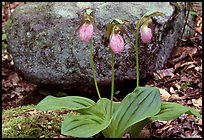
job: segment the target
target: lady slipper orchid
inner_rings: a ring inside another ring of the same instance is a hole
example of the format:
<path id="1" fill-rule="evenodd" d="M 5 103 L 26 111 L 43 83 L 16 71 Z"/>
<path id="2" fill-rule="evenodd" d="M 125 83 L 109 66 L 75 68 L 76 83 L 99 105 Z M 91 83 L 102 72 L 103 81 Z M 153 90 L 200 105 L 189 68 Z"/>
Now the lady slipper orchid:
<path id="1" fill-rule="evenodd" d="M 93 34 L 93 25 L 90 23 L 86 23 L 86 22 L 80 27 L 79 34 L 79 35 L 82 41 L 83 40 L 84 42 L 88 42 L 92 36 Z"/>
<path id="2" fill-rule="evenodd" d="M 124 41 L 121 35 L 119 34 L 113 34 L 110 39 L 109 46 L 115 54 L 117 54 L 121 53 L 124 49 Z"/>
<path id="3" fill-rule="evenodd" d="M 149 29 L 147 24 L 143 24 L 140 29 L 141 38 L 144 44 L 145 43 L 150 43 L 152 38 L 152 31 L 150 27 Z"/>

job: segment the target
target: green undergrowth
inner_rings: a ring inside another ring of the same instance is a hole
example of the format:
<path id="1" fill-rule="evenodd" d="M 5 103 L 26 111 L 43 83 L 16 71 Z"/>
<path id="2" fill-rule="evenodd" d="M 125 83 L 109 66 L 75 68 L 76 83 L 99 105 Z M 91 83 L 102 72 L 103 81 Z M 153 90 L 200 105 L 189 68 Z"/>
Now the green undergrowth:
<path id="1" fill-rule="evenodd" d="M 4 110 L 2 113 L 2 138 L 52 138 L 60 135 L 61 121 L 62 123 L 65 114 L 69 112 L 70 111 L 65 110 L 57 111 L 48 111 L 44 112 L 40 111 L 34 109 L 34 105 L 27 105 L 29 106 L 25 106 L 9 109 L 11 110 Z"/>

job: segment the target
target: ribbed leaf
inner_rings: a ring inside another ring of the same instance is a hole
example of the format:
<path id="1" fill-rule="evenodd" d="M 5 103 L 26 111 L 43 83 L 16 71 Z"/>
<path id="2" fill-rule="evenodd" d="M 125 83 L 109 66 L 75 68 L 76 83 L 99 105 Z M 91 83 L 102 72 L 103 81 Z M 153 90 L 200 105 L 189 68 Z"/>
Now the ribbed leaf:
<path id="1" fill-rule="evenodd" d="M 116 125 L 114 120 L 112 119 L 111 123 L 109 124 L 107 128 L 102 131 L 102 134 L 107 138 L 114 138 L 115 136 L 115 129 L 117 129 L 117 125 Z M 96 103 L 101 107 L 101 111 L 103 111 L 102 105 L 103 104 L 103 105 L 105 108 L 107 115 L 108 116 L 110 116 L 110 106 L 111 100 L 110 100 L 106 98 L 102 98 L 102 100 L 100 100 Z M 113 102 L 113 110 L 112 108 L 113 113 L 116 111 L 120 104 L 120 102 Z M 102 104 L 100 103 L 102 102 Z"/>
<path id="2" fill-rule="evenodd" d="M 162 102 L 161 107 L 161 109 L 159 113 L 154 116 L 151 117 L 151 120 L 162 120 L 167 121 L 175 119 L 181 116 L 181 115 L 186 113 L 187 114 L 191 114 L 196 116 L 200 118 L 202 118 L 202 117 L 195 109 L 184 106 L 181 105 L 177 103 L 167 102 Z"/>
<path id="3" fill-rule="evenodd" d="M 148 118 L 145 119 L 133 125 L 129 128 L 128 129 L 129 135 L 130 133 L 131 138 L 135 138 L 139 137 L 139 133 L 140 134 L 142 129 L 144 128 L 142 127 L 146 127 L 144 126 L 148 124 L 152 121 Z"/>
<path id="4" fill-rule="evenodd" d="M 110 113 L 110 106 L 111 100 L 110 100 L 106 98 L 100 98 L 102 99 L 97 102 L 97 103 L 100 108 L 101 111 L 104 111 L 102 109 L 104 108 L 102 108 L 104 105 L 107 114 L 109 117 Z M 121 102 L 114 102 L 113 100 L 113 110 L 112 108 L 113 114 L 115 112 L 118 107 L 120 103 Z"/>
<path id="5" fill-rule="evenodd" d="M 36 109 L 44 111 L 51 110 L 66 109 L 73 110 L 77 110 L 91 107 L 92 105 L 97 104 L 92 100 L 84 97 L 76 96 L 59 97 L 55 97 L 50 95 L 48 96 L 41 101 L 36 107 Z"/>
<path id="6" fill-rule="evenodd" d="M 115 120 L 116 125 L 117 123 L 116 137 L 121 137 L 127 128 L 138 122 L 143 120 L 156 114 L 160 111 L 161 104 L 160 97 L 160 93 L 158 88 L 154 87 L 138 87 L 131 93 L 126 96 L 120 104 L 117 110 L 114 114 L 113 122 Z"/>
<path id="7" fill-rule="evenodd" d="M 90 137 L 94 135 L 95 135 L 100 132 L 106 128 L 107 128 L 111 121 L 111 119 L 106 114 L 102 114 L 102 116 L 100 112 L 100 114 L 80 114 L 77 115 L 69 114 L 66 115 L 64 120 L 62 124 L 61 131 L 62 134 L 77 137 Z M 83 109 L 86 110 L 88 110 L 92 108 L 92 107 L 94 108 L 96 107 L 93 107 L 98 105 L 93 105 L 93 106 L 87 109 Z M 98 109 L 99 111 L 99 108 Z"/>

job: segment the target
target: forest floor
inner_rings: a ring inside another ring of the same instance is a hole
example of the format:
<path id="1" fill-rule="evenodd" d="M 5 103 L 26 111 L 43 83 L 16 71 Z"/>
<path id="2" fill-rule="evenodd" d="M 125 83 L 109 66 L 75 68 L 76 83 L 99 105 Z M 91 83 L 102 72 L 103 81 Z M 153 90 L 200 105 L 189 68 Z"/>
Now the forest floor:
<path id="1" fill-rule="evenodd" d="M 202 115 L 202 17 L 196 19 L 197 21 L 196 28 L 197 32 L 194 37 L 184 40 L 184 39 L 177 41 L 175 48 L 171 56 L 168 60 L 167 64 L 160 70 L 156 71 L 154 74 L 154 78 L 149 80 L 145 86 L 153 86 L 161 88 L 167 91 L 162 93 L 162 100 L 167 101 L 176 102 L 180 104 L 194 108 Z M 7 43 L 6 39 L 4 26 L 7 19 L 17 6 L 24 3 L 16 2 L 8 3 L 3 3 L 4 8 L 2 10 L 2 110 L 13 108 L 18 106 L 22 98 L 35 89 L 37 85 L 30 83 L 17 73 L 14 64 L 12 60 L 12 56 L 8 53 L 7 48 Z M 174 120 L 170 121 L 156 121 L 146 126 L 143 132 L 145 136 L 149 137 L 166 138 L 202 138 L 202 119 L 196 119 L 191 115 L 184 114 L 180 117 Z"/>

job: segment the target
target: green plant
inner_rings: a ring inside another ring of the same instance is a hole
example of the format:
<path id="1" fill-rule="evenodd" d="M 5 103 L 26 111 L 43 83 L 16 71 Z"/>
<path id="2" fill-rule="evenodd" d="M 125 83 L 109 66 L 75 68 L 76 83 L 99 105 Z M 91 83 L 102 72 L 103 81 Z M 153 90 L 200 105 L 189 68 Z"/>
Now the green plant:
<path id="1" fill-rule="evenodd" d="M 5 42 L 6 42 L 7 38 L 5 33 L 3 33 L 2 36 L 2 50 L 7 50 L 7 46 Z"/>
<path id="2" fill-rule="evenodd" d="M 13 60 L 12 59 L 10 52 L 8 48 L 7 42 L 7 38 L 6 33 L 3 33 L 2 31 L 2 54 L 5 56 L 7 56 L 7 60 L 9 61 Z"/>
<path id="3" fill-rule="evenodd" d="M 202 12 L 200 12 L 198 11 L 202 11 L 202 2 L 192 2 L 190 6 L 190 14 L 197 17 L 202 17 Z M 195 5 L 197 6 L 194 6 Z"/>
<path id="4" fill-rule="evenodd" d="M 190 84 L 190 82 L 185 82 L 181 84 L 180 90 L 183 91 L 185 87 L 189 86 Z"/>
<path id="5" fill-rule="evenodd" d="M 138 47 L 139 33 L 142 34 L 141 37 L 143 43 L 147 43 L 151 41 L 152 35 L 152 22 L 151 17 L 156 16 L 163 16 L 164 14 L 160 12 L 149 12 L 144 15 L 138 22 L 136 26 L 136 41 L 135 45 L 136 51 L 136 75 L 137 77 L 136 88 L 130 93 L 120 102 L 113 102 L 114 86 L 114 55 L 122 53 L 124 46 L 124 42 L 122 37 L 120 34 L 124 33 L 128 35 L 123 26 L 127 24 L 127 22 L 118 19 L 114 19 L 107 27 L 106 37 L 108 38 L 109 42 L 108 46 L 111 50 L 112 56 L 111 63 L 112 61 L 112 74 L 111 99 L 102 98 L 98 89 L 94 67 L 94 64 L 92 52 L 92 28 L 87 27 L 87 29 L 81 26 L 85 23 L 92 24 L 93 19 L 94 17 L 92 11 L 86 12 L 83 20 L 83 23 L 80 25 L 82 28 L 79 27 L 81 34 L 86 34 L 81 39 L 86 42 L 89 40 L 90 44 L 90 60 L 92 68 L 93 75 L 97 93 L 99 98 L 98 102 L 94 102 L 94 101 L 87 98 L 76 96 L 70 96 L 58 98 L 52 96 L 48 96 L 39 103 L 36 108 L 43 111 L 61 109 L 65 109 L 74 110 L 77 114 L 67 114 L 62 122 L 61 133 L 67 135 L 78 137 L 90 137 L 95 135 L 100 132 L 107 138 L 118 138 L 123 136 L 125 132 L 129 132 L 132 137 L 137 137 L 144 126 L 152 121 L 157 120 L 169 120 L 174 119 L 185 113 L 192 114 L 198 117 L 202 117 L 195 109 L 189 108 L 176 103 L 164 102 L 161 101 L 159 88 L 155 87 L 139 87 L 139 70 L 138 51 Z"/>

